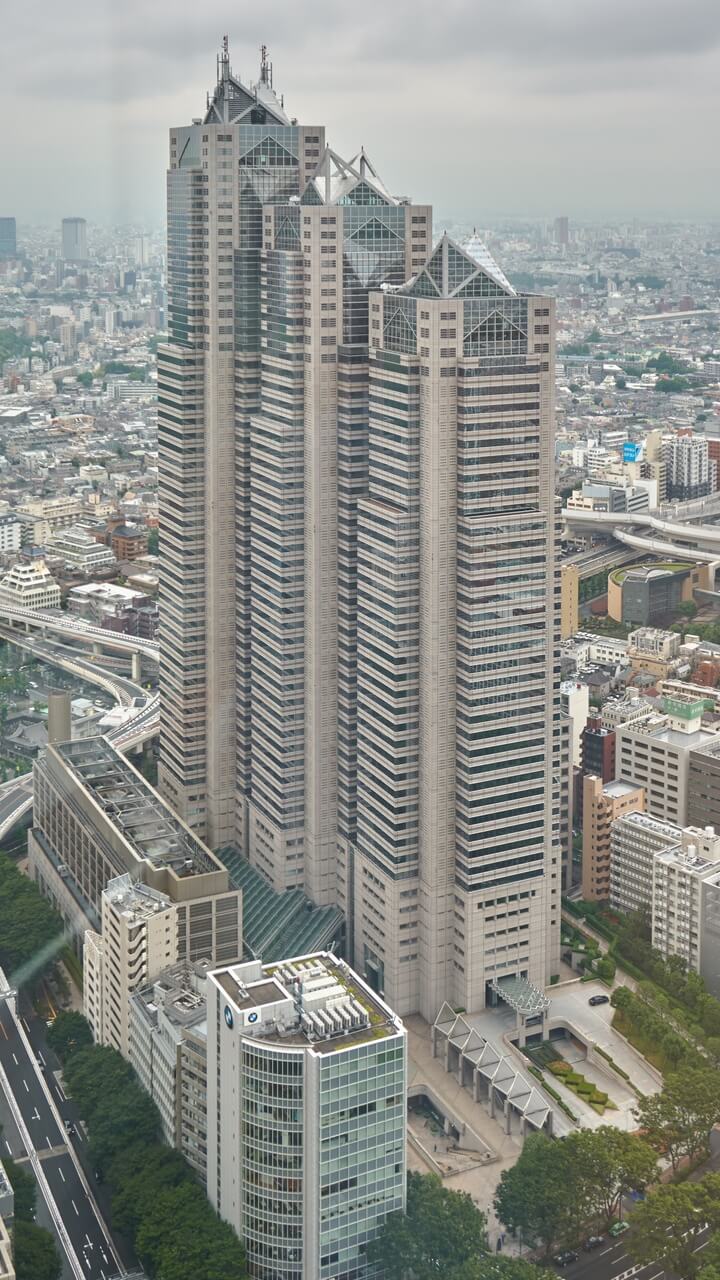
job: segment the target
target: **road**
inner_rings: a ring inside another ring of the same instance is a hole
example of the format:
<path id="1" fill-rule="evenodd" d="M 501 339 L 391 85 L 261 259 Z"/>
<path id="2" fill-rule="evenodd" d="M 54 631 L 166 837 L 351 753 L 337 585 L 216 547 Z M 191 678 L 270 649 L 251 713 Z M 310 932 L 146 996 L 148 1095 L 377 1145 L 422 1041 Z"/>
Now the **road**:
<path id="1" fill-rule="evenodd" d="M 3 999 L 0 1003 L 0 1082 L 2 1089 L 3 1152 L 17 1159 L 34 1173 L 73 1276 L 94 1280 L 107 1280 L 125 1271 L 119 1253 L 104 1223 L 89 1182 L 71 1142 L 81 1148 L 86 1139 L 79 1124 L 70 1138 L 64 1123 L 75 1109 L 67 1100 L 48 1062 L 45 1075 L 27 1037 L 28 1030 L 38 1038 L 38 1029 L 23 1020 L 23 1035 L 10 1002 Z M 39 1048 L 38 1055 L 45 1056 Z"/>
<path id="2" fill-rule="evenodd" d="M 569 1280 L 631 1280 L 659 1280 L 663 1277 L 667 1280 L 674 1280 L 674 1274 L 658 1261 L 644 1266 L 637 1266 L 627 1251 L 626 1237 L 622 1236 L 616 1240 L 607 1239 L 604 1245 L 590 1253 L 581 1252 L 577 1261 L 564 1268 L 555 1268 L 558 1273 Z M 711 1233 L 707 1230 L 699 1234 L 696 1252 L 701 1251 L 707 1243 Z"/>

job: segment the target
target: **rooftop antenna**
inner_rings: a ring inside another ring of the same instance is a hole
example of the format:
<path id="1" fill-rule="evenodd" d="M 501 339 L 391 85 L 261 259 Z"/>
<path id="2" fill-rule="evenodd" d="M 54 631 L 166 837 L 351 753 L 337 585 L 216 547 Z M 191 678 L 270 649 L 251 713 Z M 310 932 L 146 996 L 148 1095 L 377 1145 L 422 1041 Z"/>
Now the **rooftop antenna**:
<path id="1" fill-rule="evenodd" d="M 227 81 L 230 73 L 229 66 L 229 39 L 226 33 L 222 39 L 222 52 L 219 59 L 218 74 L 218 80 Z"/>
<path id="2" fill-rule="evenodd" d="M 272 64 L 268 61 L 267 54 L 267 45 L 263 43 L 260 47 L 261 60 L 260 67 L 260 83 L 265 85 L 271 89 L 273 85 Z"/>

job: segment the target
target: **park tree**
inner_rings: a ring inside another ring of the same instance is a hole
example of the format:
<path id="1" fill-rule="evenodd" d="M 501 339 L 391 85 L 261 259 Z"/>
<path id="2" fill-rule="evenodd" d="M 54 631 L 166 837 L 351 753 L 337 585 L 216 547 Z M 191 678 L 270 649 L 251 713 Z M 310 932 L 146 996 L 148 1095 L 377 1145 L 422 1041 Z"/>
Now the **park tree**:
<path id="1" fill-rule="evenodd" d="M 486 1219 L 468 1194 L 447 1189 L 435 1174 L 422 1175 L 411 1171 L 408 1176 L 407 1203 L 406 1213 L 397 1212 L 389 1214 L 378 1238 L 369 1245 L 368 1258 L 383 1267 L 388 1280 L 402 1280 L 408 1272 L 418 1280 L 430 1280 L 440 1274 L 453 1275 L 456 1268 L 481 1254 L 487 1253 Z"/>
<path id="2" fill-rule="evenodd" d="M 37 1185 L 34 1177 L 11 1159 L 4 1157 L 3 1164 L 13 1190 L 14 1198 L 14 1215 L 17 1220 L 21 1220 L 33 1223 L 37 1197 Z"/>
<path id="3" fill-rule="evenodd" d="M 578 1221 L 586 1212 L 585 1188 L 572 1184 L 567 1143 L 553 1140 L 542 1132 L 527 1136 L 518 1162 L 502 1173 L 494 1203 L 496 1213 L 501 1222 L 515 1234 L 520 1233 L 527 1244 L 541 1243 L 546 1255 L 550 1253 L 554 1245 L 573 1238 Z"/>
<path id="4" fill-rule="evenodd" d="M 48 1031 L 47 1037 L 48 1043 L 63 1063 L 74 1053 L 93 1044 L 93 1039 L 89 1023 L 81 1013 L 74 1011 L 60 1011 Z"/>
<path id="5" fill-rule="evenodd" d="M 594 1130 L 582 1130 L 573 1133 L 563 1140 L 569 1162 L 571 1180 L 574 1187 L 582 1189 L 583 1199 L 591 1215 L 608 1223 L 619 1212 L 623 1196 L 634 1190 L 644 1190 L 654 1179 L 657 1173 L 657 1159 L 655 1153 L 641 1138 L 610 1126 L 602 1126 Z"/>

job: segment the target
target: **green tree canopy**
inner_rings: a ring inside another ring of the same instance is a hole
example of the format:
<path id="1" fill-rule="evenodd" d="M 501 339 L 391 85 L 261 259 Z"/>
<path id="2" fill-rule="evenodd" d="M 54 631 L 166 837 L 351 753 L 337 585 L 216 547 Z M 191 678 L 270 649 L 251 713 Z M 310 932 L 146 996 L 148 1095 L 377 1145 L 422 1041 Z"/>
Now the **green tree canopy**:
<path id="1" fill-rule="evenodd" d="M 407 1214 L 397 1212 L 389 1214 L 379 1236 L 369 1247 L 367 1257 L 383 1266 L 387 1280 L 401 1280 L 410 1271 L 417 1280 L 434 1280 L 439 1275 L 454 1275 L 454 1269 L 487 1251 L 486 1220 L 469 1195 L 444 1188 L 440 1178 L 433 1174 L 423 1175 L 411 1171 L 408 1176 Z"/>
<path id="2" fill-rule="evenodd" d="M 669 1074 L 660 1093 L 643 1098 L 635 1113 L 639 1124 L 645 1132 L 650 1142 L 660 1150 L 666 1150 L 675 1171 L 683 1157 L 691 1160 L 708 1148 L 710 1130 L 720 1121 L 720 1073 L 708 1067 L 687 1067 L 683 1071 Z"/>
<path id="3" fill-rule="evenodd" d="M 502 1173 L 494 1204 L 499 1219 L 512 1233 L 521 1233 L 524 1241 L 530 1244 L 541 1243 L 547 1255 L 556 1244 L 571 1240 L 577 1226 L 578 1214 L 582 1217 L 584 1210 L 577 1188 L 572 1185 L 566 1144 L 536 1132 L 526 1137 L 520 1157 L 514 1165 Z"/>
<path id="4" fill-rule="evenodd" d="M 662 1185 L 634 1209 L 628 1244 L 630 1254 L 639 1265 L 661 1262 L 684 1280 L 692 1280 L 704 1262 L 702 1252 L 697 1252 L 698 1238 L 708 1224 L 716 1229 L 720 1223 L 720 1175 L 714 1173 L 698 1182 Z"/>
<path id="5" fill-rule="evenodd" d="M 0 854 L 0 966 L 12 982 L 21 983 L 33 977 L 53 959 L 60 945 L 63 928 L 61 919 L 40 893 L 35 883 L 21 874 L 14 863 L 5 854 Z"/>
<path id="6" fill-rule="evenodd" d="M 62 1061 L 66 1062 L 71 1055 L 81 1049 L 89 1046 L 93 1043 L 91 1030 L 87 1021 L 81 1013 L 73 1011 L 60 1011 L 48 1031 L 47 1036 L 48 1043 Z"/>
<path id="7" fill-rule="evenodd" d="M 16 1280 L 59 1280 L 62 1268 L 61 1261 L 54 1239 L 50 1232 L 33 1224 L 20 1219 L 15 1221 L 14 1232 L 14 1241 Z"/>

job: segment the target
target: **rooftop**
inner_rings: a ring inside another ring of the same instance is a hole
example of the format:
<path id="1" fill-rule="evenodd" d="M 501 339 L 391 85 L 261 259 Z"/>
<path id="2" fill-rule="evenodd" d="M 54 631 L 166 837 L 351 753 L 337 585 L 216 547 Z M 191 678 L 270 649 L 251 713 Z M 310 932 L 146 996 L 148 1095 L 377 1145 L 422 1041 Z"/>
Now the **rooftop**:
<path id="1" fill-rule="evenodd" d="M 207 847 L 186 828 L 148 783 L 128 763 L 122 754 L 106 738 L 98 736 L 55 745 L 48 749 L 59 757 L 85 791 L 103 811 L 140 858 L 148 862 L 155 868 L 169 868 L 182 877 L 224 870 L 222 865 Z"/>
<path id="2" fill-rule="evenodd" d="M 209 973 L 209 980 L 219 987 L 227 1001 L 225 1021 L 230 1030 L 236 1023 L 239 1034 L 289 1048 L 302 1048 L 323 1055 L 355 1047 L 360 1044 L 401 1034 L 403 1030 L 401 1021 L 346 963 L 327 951 L 280 962 L 275 965 L 263 965 L 258 961 L 235 965 Z"/>
<path id="3" fill-rule="evenodd" d="M 603 793 L 612 798 L 621 798 L 636 793 L 640 788 L 635 784 L 618 779 L 608 782 L 603 789 Z"/>

